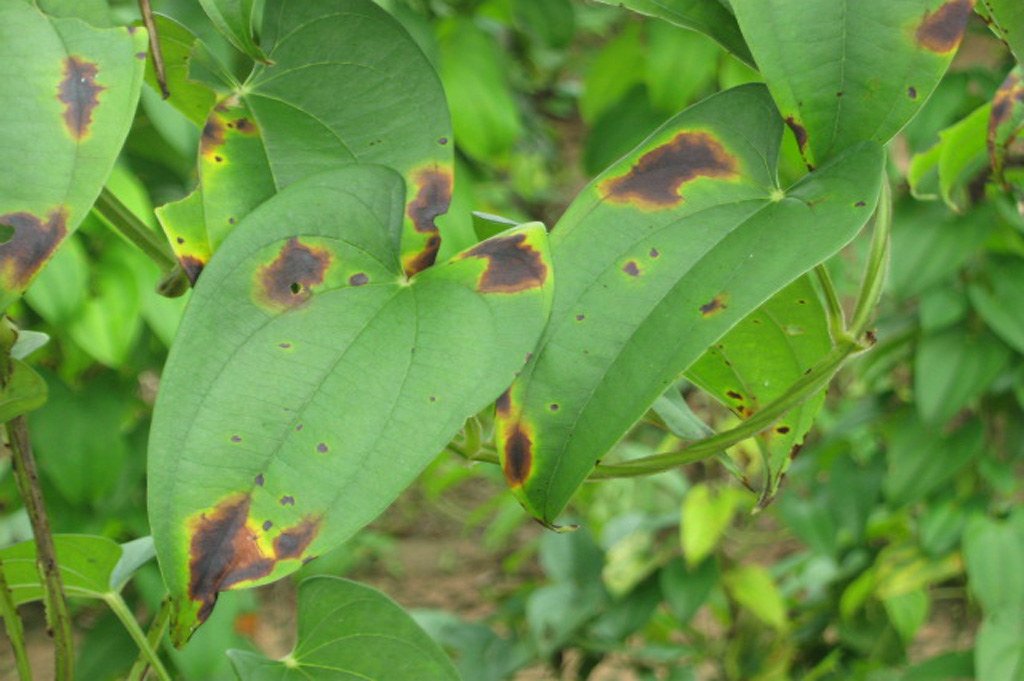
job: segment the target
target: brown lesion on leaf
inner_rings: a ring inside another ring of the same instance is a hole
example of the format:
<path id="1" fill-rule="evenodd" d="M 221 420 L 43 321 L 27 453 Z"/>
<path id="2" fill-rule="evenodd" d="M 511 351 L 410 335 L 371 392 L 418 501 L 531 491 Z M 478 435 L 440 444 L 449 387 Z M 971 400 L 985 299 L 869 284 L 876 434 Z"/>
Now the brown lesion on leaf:
<path id="1" fill-rule="evenodd" d="M 49 259 L 56 248 L 66 236 L 68 211 L 63 205 L 49 211 L 45 220 L 27 212 L 10 213 L 0 216 L 0 225 L 14 229 L 8 239 L 0 244 L 0 276 L 6 287 L 13 289 L 21 289 L 27 286 L 35 275 Z"/>
<path id="2" fill-rule="evenodd" d="M 350 286 L 357 287 L 363 286 L 369 283 L 369 277 L 364 273 L 360 272 L 350 276 L 348 282 Z"/>
<path id="3" fill-rule="evenodd" d="M 790 115 L 784 118 L 786 124 L 790 129 L 794 135 L 801 155 L 804 155 L 808 141 L 808 136 L 806 128 L 801 123 L 797 121 L 795 116 Z"/>
<path id="4" fill-rule="evenodd" d="M 520 422 L 513 425 L 505 435 L 503 449 L 503 472 L 510 487 L 518 487 L 523 484 L 531 472 L 533 455 L 533 442 L 523 424 Z"/>
<path id="5" fill-rule="evenodd" d="M 995 129 L 1009 119 L 1015 102 L 1024 104 L 1024 84 L 1016 73 L 1010 73 L 996 92 L 993 99 L 989 122 L 990 132 L 994 133 Z"/>
<path id="6" fill-rule="evenodd" d="M 738 392 L 733 390 L 726 391 L 727 396 L 732 399 L 738 401 L 743 401 L 744 399 L 743 395 Z"/>
<path id="7" fill-rule="evenodd" d="M 407 276 L 411 276 L 433 265 L 435 261 L 441 242 L 439 230 L 435 222 L 438 217 L 446 213 L 451 201 L 453 185 L 453 175 L 450 169 L 436 166 L 418 171 L 412 175 L 411 181 L 416 190 L 416 195 L 408 204 L 406 214 L 417 233 L 429 235 L 423 248 L 418 252 L 406 258 L 405 271 Z"/>
<path id="8" fill-rule="evenodd" d="M 641 275 L 641 271 L 636 261 L 632 260 L 626 262 L 622 269 L 625 274 L 631 277 L 637 277 Z"/>
<path id="9" fill-rule="evenodd" d="M 312 287 L 323 283 L 326 272 L 331 262 L 331 255 L 327 250 L 304 244 L 296 238 L 291 238 L 285 244 L 274 261 L 258 270 L 257 276 L 262 297 L 267 301 L 282 308 L 295 308 L 305 303 L 312 295 Z"/>
<path id="10" fill-rule="evenodd" d="M 237 494 L 229 497 L 208 512 L 200 513 L 190 526 L 191 541 L 189 551 L 189 598 L 202 604 L 197 615 L 200 622 L 207 620 L 216 602 L 218 593 L 242 582 L 258 580 L 270 574 L 278 561 L 300 558 L 317 535 L 320 525 L 320 517 L 307 517 L 294 527 L 284 529 L 273 541 L 273 552 L 268 554 L 261 545 L 256 522 L 250 519 L 251 495 Z M 258 526 L 265 532 L 274 526 L 271 520 L 267 520 Z"/>
<path id="11" fill-rule="evenodd" d="M 94 110 L 99 104 L 99 95 L 108 88 L 97 83 L 98 68 L 95 63 L 70 55 L 63 61 L 63 77 L 58 87 L 58 98 L 64 105 L 64 122 L 75 140 L 81 140 L 88 135 Z"/>
<path id="12" fill-rule="evenodd" d="M 503 392 L 496 400 L 495 403 L 496 415 L 503 418 L 507 418 L 511 413 L 511 387 Z"/>
<path id="13" fill-rule="evenodd" d="M 225 138 L 226 130 L 224 121 L 221 115 L 216 111 L 211 113 L 204 125 L 200 139 L 200 153 L 204 156 L 213 156 L 214 152 L 225 144 Z"/>
<path id="14" fill-rule="evenodd" d="M 231 128 L 244 135 L 254 135 L 258 133 L 258 128 L 256 124 L 246 117 L 241 117 L 228 123 L 227 127 Z"/>
<path id="15" fill-rule="evenodd" d="M 721 312 L 727 308 L 727 303 L 728 297 L 725 293 L 717 295 L 708 302 L 700 306 L 699 310 L 702 316 L 706 318 L 713 316 Z"/>
<path id="16" fill-rule="evenodd" d="M 788 434 L 791 430 L 790 427 L 786 426 L 779 426 L 775 428 L 775 432 L 782 435 Z"/>
<path id="17" fill-rule="evenodd" d="M 205 262 L 197 257 L 189 255 L 179 257 L 179 262 L 190 282 L 194 286 L 202 271 L 205 266 Z"/>
<path id="18" fill-rule="evenodd" d="M 600 185 L 600 190 L 605 199 L 615 203 L 634 204 L 646 209 L 659 209 L 672 207 L 681 203 L 684 199 L 680 192 L 681 185 L 701 177 L 725 179 L 734 177 L 737 172 L 737 161 L 711 133 L 699 131 L 679 132 L 672 140 L 644 154 L 626 174 L 606 180 Z"/>
<path id="19" fill-rule="evenodd" d="M 495 237 L 481 243 L 467 252 L 465 256 L 487 260 L 487 266 L 478 283 L 477 290 L 486 293 L 516 293 L 543 286 L 547 278 L 548 268 L 539 251 L 535 250 L 527 241 L 526 235 L 521 233 L 503 237 Z"/>
<path id="20" fill-rule="evenodd" d="M 961 41 L 976 0 L 949 0 L 932 12 L 926 12 L 916 30 L 915 37 L 918 44 L 922 47 L 936 53 L 947 53 L 956 49 Z"/>

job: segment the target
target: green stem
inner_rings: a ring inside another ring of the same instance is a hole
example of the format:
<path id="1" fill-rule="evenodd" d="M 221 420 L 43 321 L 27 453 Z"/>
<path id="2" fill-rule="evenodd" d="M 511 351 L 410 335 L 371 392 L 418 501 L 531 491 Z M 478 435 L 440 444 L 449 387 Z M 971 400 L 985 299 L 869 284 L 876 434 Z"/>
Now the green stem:
<path id="1" fill-rule="evenodd" d="M 165 598 L 160 609 L 153 619 L 147 632 L 147 640 L 150 649 L 158 654 L 161 642 L 167 630 L 171 614 L 171 603 L 170 598 Z M 129 672 L 126 681 L 142 681 L 150 667 L 149 659 L 144 651 L 140 651 L 140 655 Z"/>
<path id="2" fill-rule="evenodd" d="M 124 626 L 148 664 L 155 672 L 161 681 L 172 681 L 170 676 L 159 657 L 156 650 L 166 628 L 170 613 L 167 605 L 163 606 L 157 615 L 150 629 L 149 638 L 142 630 L 134 616 L 119 593 L 111 592 L 104 596 L 105 601 Z M 139 665 L 138 662 L 133 666 L 132 674 Z M 145 674 L 145 663 L 140 671 Z M 152 642 L 150 637 L 155 637 L 156 643 Z"/>
<path id="3" fill-rule="evenodd" d="M 14 654 L 17 671 L 20 681 L 31 681 L 32 674 L 25 646 L 23 624 L 19 616 L 6 580 L 2 561 L 0 561 L 0 617 L 4 622 L 6 631 Z"/>
<path id="4" fill-rule="evenodd" d="M 120 234 L 137 247 L 165 272 L 170 271 L 177 263 L 176 259 L 165 241 L 144 223 L 106 188 L 104 188 L 95 204 L 94 208 L 103 219 L 107 223 Z"/>
<path id="5" fill-rule="evenodd" d="M 846 326 L 845 315 L 837 292 L 827 268 L 824 264 L 819 264 L 814 271 L 825 297 L 826 311 L 833 340 L 838 339 L 844 335 Z"/>
<path id="6" fill-rule="evenodd" d="M 691 445 L 679 451 L 662 453 L 617 464 L 598 465 L 590 475 L 590 479 L 599 479 L 646 476 L 705 459 L 716 455 L 720 452 L 771 427 L 781 416 L 825 387 L 848 357 L 865 348 L 844 335 L 833 349 L 808 372 L 790 387 L 788 391 L 737 427 Z"/>
<path id="7" fill-rule="evenodd" d="M 881 297 L 889 262 L 892 221 L 892 197 L 889 179 L 883 172 L 880 197 L 875 219 L 875 224 L 869 258 L 852 322 L 848 332 L 858 340 L 865 333 Z"/>
<path id="8" fill-rule="evenodd" d="M 55 681 L 72 681 L 74 657 L 71 620 L 66 600 L 47 514 L 29 438 L 27 422 L 24 416 L 19 416 L 5 424 L 12 456 L 12 466 L 15 480 L 29 517 L 36 546 L 36 564 L 41 578 L 47 623 L 53 635 L 55 648 Z"/>

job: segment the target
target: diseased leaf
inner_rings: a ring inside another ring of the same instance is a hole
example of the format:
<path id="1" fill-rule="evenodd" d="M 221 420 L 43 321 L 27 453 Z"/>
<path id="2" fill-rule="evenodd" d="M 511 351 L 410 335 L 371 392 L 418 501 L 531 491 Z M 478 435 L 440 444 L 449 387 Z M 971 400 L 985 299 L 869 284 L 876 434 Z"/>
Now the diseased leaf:
<path id="1" fill-rule="evenodd" d="M 141 85 L 146 48 L 145 32 L 131 28 L 99 29 L 77 19 L 54 19 L 26 2 L 0 3 L 0 144 L 7 166 L 17 163 L 17 171 L 0 172 L 0 224 L 14 229 L 14 236 L 0 244 L 0 312 L 20 296 L 64 239 L 77 228 L 102 189 L 131 125 Z"/>
<path id="2" fill-rule="evenodd" d="M 715 341 L 777 291 L 846 244 L 866 222 L 877 199 L 883 151 L 869 142 L 784 191 L 776 187 L 774 171 L 782 125 L 763 85 L 749 85 L 710 97 L 671 120 L 638 148 L 584 189 L 552 232 L 552 254 L 560 276 L 550 323 L 538 351 L 497 409 L 497 436 L 506 478 L 522 504 L 544 522 L 552 522 L 593 467 L 691 363 Z"/>
<path id="3" fill-rule="evenodd" d="M 228 40 L 233 45 L 254 60 L 264 62 L 268 61 L 267 57 L 256 43 L 253 34 L 256 4 L 256 0 L 198 0 L 215 26 Z"/>
<path id="4" fill-rule="evenodd" d="M 827 316 L 809 274 L 805 275 L 779 292 L 720 339 L 686 372 L 687 377 L 743 419 L 747 419 L 781 396 L 819 360 L 823 358 L 832 347 Z M 769 429 L 758 436 L 758 445 L 766 450 L 769 469 L 764 503 L 774 495 L 791 460 L 795 456 L 824 401 L 824 391 L 787 413 Z"/>
<path id="5" fill-rule="evenodd" d="M 406 179 L 407 195 L 405 219 L 392 236 L 402 244 L 404 269 L 411 275 L 433 264 L 442 239 L 434 220 L 446 212 L 452 192 L 452 131 L 440 81 L 427 59 L 398 22 L 370 0 L 266 0 L 264 45 L 273 64 L 257 66 L 244 84 L 218 102 L 204 125 L 199 154 L 200 191 L 161 210 L 162 223 L 184 269 L 194 277 L 243 217 L 276 192 L 307 176 L 351 163 L 379 163 L 396 169 Z"/>
<path id="6" fill-rule="evenodd" d="M 727 4 L 710 0 L 597 0 L 604 3 L 623 7 L 645 15 L 655 17 L 685 28 L 706 34 L 749 65 L 754 66 L 754 60 L 732 12 L 728 9 Z"/>
<path id="7" fill-rule="evenodd" d="M 991 166 L 995 177 L 1002 181 L 1008 148 L 1024 129 L 1024 66 L 1018 66 L 1010 72 L 998 89 L 993 99 L 988 125 L 987 144 Z M 1021 28 L 1024 32 L 1024 5 L 1022 5 Z"/>
<path id="8" fill-rule="evenodd" d="M 216 101 L 216 94 L 211 88 L 204 84 L 190 79 L 189 71 L 192 63 L 198 53 L 205 55 L 205 49 L 195 35 L 185 26 L 168 17 L 161 15 L 154 15 L 154 21 L 159 36 L 164 65 L 167 85 L 170 96 L 167 101 L 196 125 L 202 127 Z M 145 82 L 159 92 L 159 86 L 151 54 L 146 64 Z"/>
<path id="9" fill-rule="evenodd" d="M 378 681 L 459 681 L 460 677 L 446 654 L 401 607 L 379 591 L 345 579 L 323 576 L 306 579 L 299 587 L 298 623 L 298 639 L 294 650 L 282 660 L 270 660 L 258 654 L 235 650 L 227 652 L 241 681 L 322 681 L 341 679 L 371 679 Z"/>
<path id="10" fill-rule="evenodd" d="M 399 174 L 380 166 L 353 165 L 293 184 L 250 215 L 228 238 L 197 284 L 164 372 L 155 411 L 149 450 L 149 515 L 165 580 L 177 604 L 173 638 L 180 644 L 211 611 L 219 591 L 266 583 L 298 569 L 302 562 L 337 546 L 382 511 L 457 433 L 465 421 L 495 399 L 520 370 L 544 328 L 552 287 L 545 229 L 537 223 L 507 231 L 409 279 L 404 275 L 394 237 L 401 227 L 405 193 Z"/>
<path id="11" fill-rule="evenodd" d="M 1020 65 L 1024 65 L 1024 5 L 1017 0 L 980 0 L 977 7 L 978 12 L 987 18 L 989 26 L 996 35 L 1008 45 Z"/>
<path id="12" fill-rule="evenodd" d="M 941 80 L 959 45 L 975 0 L 731 0 L 736 18 L 784 119 L 794 133 L 808 164 L 817 166 L 855 144 L 867 140 L 886 143 L 915 115 Z"/>

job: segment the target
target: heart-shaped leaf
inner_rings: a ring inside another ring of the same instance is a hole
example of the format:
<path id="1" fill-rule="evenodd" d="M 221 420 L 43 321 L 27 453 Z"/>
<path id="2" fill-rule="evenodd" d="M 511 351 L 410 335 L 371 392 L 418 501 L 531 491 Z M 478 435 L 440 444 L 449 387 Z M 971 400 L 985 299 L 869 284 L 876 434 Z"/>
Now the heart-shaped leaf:
<path id="1" fill-rule="evenodd" d="M 256 43 L 253 34 L 256 0 L 199 0 L 203 8 L 219 31 L 237 48 L 256 61 L 267 61 L 267 57 Z"/>
<path id="2" fill-rule="evenodd" d="M 721 0 L 598 0 L 607 4 L 612 4 L 629 9 L 638 13 L 658 18 L 688 29 L 698 31 L 707 35 L 752 67 L 755 63 L 728 3 Z"/>
<path id="3" fill-rule="evenodd" d="M 304 560 L 332 549 L 380 513 L 448 443 L 467 418 L 486 406 L 509 384 L 535 346 L 546 320 L 552 287 L 545 229 L 536 223 L 500 234 L 410 279 L 403 272 L 395 238 L 401 228 L 405 194 L 401 177 L 380 166 L 353 165 L 294 184 L 257 209 L 230 235 L 198 283 L 166 365 L 155 410 L 149 450 L 149 514 L 165 580 L 177 603 L 174 639 L 181 643 L 213 607 L 218 591 L 269 582 L 297 569 Z"/>
<path id="4" fill-rule="evenodd" d="M 273 64 L 257 66 L 245 83 L 219 100 L 205 124 L 200 145 L 199 166 L 200 190 L 180 203 L 165 207 L 158 213 L 179 261 L 194 281 L 214 250 L 249 212 L 278 191 L 307 176 L 350 163 L 378 163 L 394 168 L 406 178 L 407 196 L 404 229 L 393 236 L 402 243 L 404 270 L 412 275 L 434 263 L 441 241 L 435 218 L 445 213 L 451 200 L 453 155 L 449 114 L 439 78 L 419 48 L 397 21 L 370 0 L 267 0 L 263 40 Z"/>
<path id="5" fill-rule="evenodd" d="M 506 477 L 521 502 L 544 522 L 552 522 L 593 467 L 691 363 L 720 337 L 774 293 L 835 252 L 861 229 L 877 200 L 883 155 L 880 146 L 867 142 L 785 191 L 776 187 L 775 166 L 783 126 L 764 86 L 748 85 L 718 94 L 681 113 L 581 192 L 551 234 L 552 258 L 560 275 L 549 326 L 530 364 L 497 407 L 497 435 Z"/>
<path id="6" fill-rule="evenodd" d="M 827 316 L 809 275 L 805 275 L 778 293 L 713 345 L 686 373 L 688 378 L 744 419 L 750 418 L 764 406 L 779 398 L 819 360 L 823 358 L 832 347 Z M 767 452 L 768 478 L 762 501 L 767 502 L 776 491 L 783 475 L 823 404 L 825 396 L 823 391 L 790 411 L 771 428 L 758 436 L 758 444 Z"/>
<path id="7" fill-rule="evenodd" d="M 313 681 L 343 679 L 371 679 L 378 681 L 459 681 L 460 677 L 446 654 L 401 607 L 379 591 L 345 579 L 322 576 L 305 580 L 299 588 L 298 640 L 295 649 L 282 660 L 270 660 L 256 653 L 234 650 L 228 652 L 238 677 L 243 681 Z"/>
<path id="8" fill-rule="evenodd" d="M 809 165 L 819 165 L 864 139 L 885 143 L 913 117 L 933 91 L 957 51 L 975 0 L 730 0 L 739 25 L 784 119 L 792 130 Z"/>
<path id="9" fill-rule="evenodd" d="M 74 231 L 92 206 L 111 170 L 133 120 L 146 56 L 145 31 L 124 28 L 99 29 L 77 19 L 53 19 L 27 2 L 5 2 L 0 7 L 0 143 L 7 170 L 0 174 L 0 225 L 14 229 L 11 239 L 0 242 L 0 312 L 18 298 L 68 234 Z"/>
<path id="10" fill-rule="evenodd" d="M 46 381 L 28 365 L 16 359 L 11 359 L 11 374 L 5 385 L 0 385 L 0 423 L 4 423 L 20 415 L 36 410 L 45 404 L 48 393 Z"/>

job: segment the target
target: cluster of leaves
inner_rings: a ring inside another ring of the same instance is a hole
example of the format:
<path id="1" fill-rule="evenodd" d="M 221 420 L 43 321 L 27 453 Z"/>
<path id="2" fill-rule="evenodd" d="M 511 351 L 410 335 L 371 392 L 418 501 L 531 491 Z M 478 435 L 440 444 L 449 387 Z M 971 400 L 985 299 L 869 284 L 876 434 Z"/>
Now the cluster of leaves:
<path id="1" fill-rule="evenodd" d="M 581 678 L 610 655 L 627 653 L 636 670 L 682 680 L 713 660 L 725 678 L 900 678 L 908 644 L 928 617 L 932 585 L 969 584 L 985 615 L 975 649 L 918 665 L 906 678 L 1016 678 L 1021 668 L 1021 596 L 1001 583 L 999 570 L 1024 569 L 1024 516 L 1008 513 L 1016 494 L 1024 332 L 1013 309 L 1022 283 L 1022 178 L 1015 140 L 1024 122 L 1021 75 L 959 72 L 942 80 L 970 18 L 973 2 L 624 2 L 651 21 L 628 20 L 617 8 L 579 7 L 567 0 L 494 0 L 460 3 L 341 0 L 240 2 L 167 3 L 156 20 L 163 60 L 150 53 L 129 5 L 17 0 L 0 9 L 4 65 L 1 103 L 17 123 L 0 132 L 13 157 L 44 158 L 0 180 L 0 303 L 22 326 L 44 326 L 60 339 L 37 356 L 53 369 L 42 377 L 22 362 L 29 334 L 2 369 L 4 420 L 50 402 L 29 421 L 58 528 L 122 537 L 155 536 L 152 544 L 57 536 L 67 594 L 105 601 L 161 676 L 167 673 L 125 608 L 120 589 L 155 550 L 161 566 L 138 572 L 136 589 L 154 610 L 167 590 L 172 641 L 182 646 L 202 623 L 229 630 L 253 601 L 221 593 L 276 581 L 348 540 L 385 509 L 446 446 L 474 460 L 497 462 L 520 505 L 551 527 L 587 479 L 649 475 L 715 455 L 747 485 L 763 478 L 759 498 L 673 472 L 584 491 L 573 511 L 589 530 L 544 536 L 539 556 L 550 581 L 504 611 L 508 635 L 432 613 L 418 621 L 456 656 L 465 678 L 506 678 L 524 665 L 579 648 Z M 304 677 L 344 670 L 372 678 L 458 678 L 452 663 L 399 608 L 365 586 L 320 576 L 300 586 L 299 644 L 283 661 L 236 651 L 230 661 L 241 679 Z M 892 315 L 880 319 L 881 344 L 844 384 L 844 399 L 826 409 L 822 434 L 789 472 L 791 489 L 772 513 L 805 547 L 767 570 L 722 540 L 748 509 L 768 506 L 825 400 L 824 388 L 844 361 L 874 341 L 867 321 L 880 292 L 890 228 L 885 146 L 910 120 L 906 175 L 916 200 L 898 196 L 893 237 Z M 579 173 L 555 160 L 577 110 L 590 135 L 577 153 L 589 182 L 548 232 L 530 217 L 555 217 Z M 860 277 L 832 257 L 861 231 L 878 203 L 875 238 L 856 259 L 868 272 L 848 325 L 839 300 Z M 0 559 L 15 605 L 44 595 L 24 543 Z M 1019 59 L 1021 18 L 1013 4 L 990 0 L 977 8 Z M 183 674 L 211 679 L 211 650 L 229 647 L 222 636 L 171 654 Z M 685 371 L 685 398 L 703 394 L 732 411 L 713 417 L 718 434 L 694 415 L 676 382 Z M 651 409 L 662 437 L 643 428 L 619 443 Z M 693 620 L 705 604 L 714 621 L 709 632 Z M 142 475 L 148 475 L 147 518 L 140 513 Z M 626 485 L 632 505 L 608 503 Z M 162 69 L 171 96 L 160 99 Z"/>

